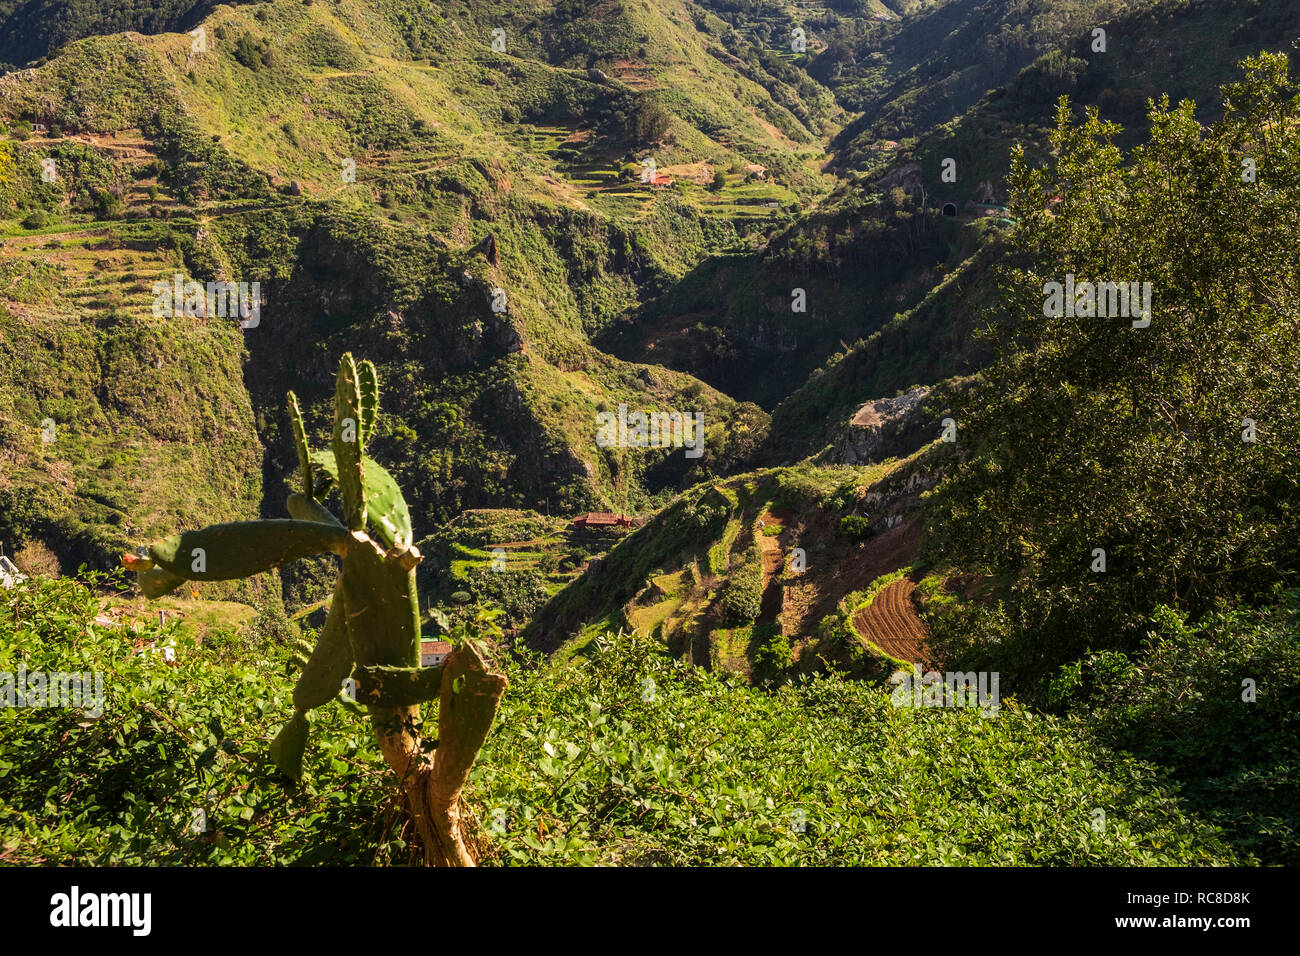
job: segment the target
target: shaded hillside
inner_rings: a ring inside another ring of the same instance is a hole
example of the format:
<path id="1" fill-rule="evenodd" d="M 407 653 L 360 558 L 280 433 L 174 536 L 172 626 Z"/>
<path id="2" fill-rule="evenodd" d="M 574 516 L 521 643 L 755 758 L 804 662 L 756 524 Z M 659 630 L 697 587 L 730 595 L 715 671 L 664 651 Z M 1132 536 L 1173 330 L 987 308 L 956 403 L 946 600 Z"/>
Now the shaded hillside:
<path id="1" fill-rule="evenodd" d="M 1161 0 L 932 0 L 891 3 L 880 0 L 846 0 L 816 5 L 784 0 L 703 0 L 704 4 L 733 26 L 737 35 L 790 64 L 832 91 L 839 105 L 857 115 L 835 140 L 840 162 L 856 166 L 883 142 L 907 139 L 960 115 L 988 90 L 1007 83 L 1035 59 L 1081 33 L 1108 26 L 1116 17 L 1161 5 Z M 808 52 L 800 54 L 790 50 L 794 30 L 803 30 Z"/>
<path id="2" fill-rule="evenodd" d="M 832 354 L 879 329 L 896 316 L 919 304 L 946 270 L 956 269 L 987 240 L 985 224 L 945 217 L 935 203 L 886 184 L 884 191 L 843 191 L 756 250 L 708 259 L 671 289 L 611 326 L 598 341 L 627 360 L 659 362 L 697 376 L 726 392 L 770 409 L 791 393 Z"/>
<path id="3" fill-rule="evenodd" d="M 67 42 L 91 36 L 129 31 L 150 34 L 188 29 L 216 4 L 211 0 L 118 0 L 110 4 L 102 0 L 0 0 L 0 70 L 6 65 L 16 68 L 51 54 Z"/>
<path id="4" fill-rule="evenodd" d="M 841 437 L 853 414 L 868 401 L 895 395 L 914 386 L 932 386 L 976 372 L 990 356 L 990 345 L 975 334 L 995 313 L 999 302 L 991 265 L 1008 252 L 1004 242 L 991 242 L 942 278 L 915 307 L 899 315 L 845 351 L 835 354 L 773 410 L 770 427 L 756 460 L 773 464 L 816 454 Z M 934 410 L 929 417 L 934 422 L 943 417 Z M 912 451 L 904 446 L 894 452 Z"/>

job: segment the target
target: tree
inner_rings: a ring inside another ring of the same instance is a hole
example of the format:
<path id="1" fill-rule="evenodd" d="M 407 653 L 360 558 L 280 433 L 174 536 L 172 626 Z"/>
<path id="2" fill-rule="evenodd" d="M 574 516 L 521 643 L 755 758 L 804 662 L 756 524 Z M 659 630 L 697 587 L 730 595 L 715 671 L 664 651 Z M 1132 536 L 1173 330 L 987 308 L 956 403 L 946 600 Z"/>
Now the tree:
<path id="1" fill-rule="evenodd" d="M 1198 614 L 1221 600 L 1260 594 L 1296 574 L 1300 533 L 1296 460 L 1300 447 L 1300 109 L 1284 55 L 1244 60 L 1245 81 L 1226 87 L 1224 119 L 1206 128 L 1196 122 L 1193 103 L 1152 105 L 1150 140 L 1125 158 L 1112 141 L 1121 130 L 1092 111 L 1076 126 L 1065 97 L 1059 102 L 1052 167 L 1031 169 L 1020 150 L 1013 155 L 1011 214 L 1019 223 L 999 282 L 1010 323 L 991 321 L 984 331 L 999 355 L 959 411 L 961 460 L 941 487 L 932 525 L 939 554 L 964 568 L 1008 572 L 1007 600 L 1014 633 L 1001 651 L 1034 678 L 1089 648 L 1130 647 L 1140 638 L 1140 621 L 1160 602 Z M 1149 326 L 1131 301 L 1129 314 L 1115 315 L 1119 292 L 1108 287 L 1091 311 L 1085 283 L 1151 283 Z M 1076 316 L 1052 309 L 1053 283 L 1076 283 Z"/>
<path id="2" fill-rule="evenodd" d="M 651 92 L 638 93 L 633 104 L 630 120 L 629 134 L 637 145 L 648 146 L 660 142 L 667 133 L 670 125 L 670 117 L 657 95 Z"/>

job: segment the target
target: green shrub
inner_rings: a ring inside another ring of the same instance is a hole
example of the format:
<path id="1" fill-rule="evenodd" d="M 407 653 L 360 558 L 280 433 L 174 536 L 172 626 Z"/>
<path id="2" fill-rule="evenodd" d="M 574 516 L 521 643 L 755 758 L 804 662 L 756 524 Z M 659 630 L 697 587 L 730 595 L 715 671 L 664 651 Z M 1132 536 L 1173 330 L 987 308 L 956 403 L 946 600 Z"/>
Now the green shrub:
<path id="1" fill-rule="evenodd" d="M 1217 611 L 1192 625 L 1178 612 L 1162 606 L 1151 617 L 1147 640 L 1131 656 L 1104 649 L 1062 669 L 1052 683 L 1053 702 L 1073 713 L 1105 742 L 1166 768 L 1183 784 L 1188 805 L 1204 818 L 1222 827 L 1239 849 L 1271 864 L 1300 864 L 1300 646 L 1300 590 L 1290 590 L 1276 606 L 1259 610 Z"/>
<path id="2" fill-rule="evenodd" d="M 848 515 L 840 518 L 837 527 L 837 532 L 847 537 L 858 539 L 866 538 L 870 534 L 871 528 L 870 521 L 866 517 L 858 515 Z"/>
<path id="3" fill-rule="evenodd" d="M 768 624 L 755 627 L 755 636 L 758 640 L 758 645 L 751 656 L 752 674 L 761 683 L 771 683 L 781 678 L 793 663 L 793 653 L 788 640 L 776 624 Z"/>
<path id="4" fill-rule="evenodd" d="M 754 622 L 760 613 L 762 600 L 762 571 L 761 560 L 756 548 L 750 548 L 737 566 L 734 566 L 722 590 L 720 602 L 724 624 L 731 626 L 740 626 Z"/>

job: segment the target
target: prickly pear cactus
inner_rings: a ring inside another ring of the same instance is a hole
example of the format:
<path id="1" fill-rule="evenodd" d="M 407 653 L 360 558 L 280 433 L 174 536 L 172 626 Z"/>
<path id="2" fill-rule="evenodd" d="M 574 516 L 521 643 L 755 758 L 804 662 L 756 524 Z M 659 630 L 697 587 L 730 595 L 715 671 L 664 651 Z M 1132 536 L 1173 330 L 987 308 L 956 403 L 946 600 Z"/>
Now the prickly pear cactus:
<path id="1" fill-rule="evenodd" d="M 459 832 L 457 801 L 470 765 L 489 728 L 505 685 L 505 677 L 489 671 L 473 644 L 458 645 L 438 668 L 419 668 L 420 622 L 415 570 L 422 557 L 413 545 L 410 511 L 392 475 L 364 453 L 378 421 L 379 385 L 374 365 L 343 355 L 337 374 L 331 448 L 312 453 L 297 396 L 288 393 L 288 407 L 302 478 L 301 490 L 289 495 L 286 506 L 291 518 L 222 524 L 174 535 L 149 547 L 149 557 L 124 556 L 124 565 L 137 573 L 141 589 L 149 599 L 166 594 L 188 580 L 225 580 L 258 574 L 299 558 L 325 553 L 336 553 L 343 563 L 326 621 L 293 692 L 294 713 L 270 746 L 274 762 L 289 778 L 299 779 L 310 729 L 307 713 L 336 699 L 350 676 L 356 703 L 367 706 L 381 749 L 407 789 L 411 805 L 428 817 L 421 826 L 429 858 L 435 862 L 472 863 Z M 420 703 L 440 699 L 439 741 L 450 742 L 442 765 L 435 751 L 432 766 L 414 730 Z M 342 521 L 331 512 L 323 500 L 335 484 L 340 492 Z"/>

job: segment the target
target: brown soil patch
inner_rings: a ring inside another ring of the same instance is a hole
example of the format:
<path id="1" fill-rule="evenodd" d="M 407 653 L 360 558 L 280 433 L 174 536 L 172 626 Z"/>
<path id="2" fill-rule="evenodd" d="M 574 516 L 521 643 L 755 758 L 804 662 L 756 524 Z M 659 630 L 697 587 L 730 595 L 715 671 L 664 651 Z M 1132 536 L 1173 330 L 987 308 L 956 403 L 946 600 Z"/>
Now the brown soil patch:
<path id="1" fill-rule="evenodd" d="M 919 546 L 921 531 L 920 523 L 914 516 L 892 528 L 874 536 L 866 542 L 843 550 L 839 548 L 830 521 L 822 531 L 825 540 L 833 544 L 824 552 L 817 551 L 815 534 L 800 533 L 800 545 L 808 548 L 808 569 L 804 574 L 795 576 L 785 590 L 783 621 L 787 634 L 811 634 L 822 619 L 834 613 L 841 598 L 850 592 L 864 590 L 880 576 L 910 565 L 915 559 Z"/>
<path id="2" fill-rule="evenodd" d="M 851 421 L 852 425 L 865 427 L 879 424 L 882 420 L 879 414 L 877 413 L 873 403 L 868 402 L 859 409 Z"/>
<path id="3" fill-rule="evenodd" d="M 767 536 L 760 527 L 755 537 L 762 561 L 762 606 L 756 623 L 762 623 L 774 620 L 782 609 L 784 588 L 778 579 L 784 565 L 784 555 L 777 536 Z"/>
<path id="4" fill-rule="evenodd" d="M 686 181 L 701 185 L 707 185 L 712 182 L 714 167 L 705 161 L 696 163 L 680 164 L 662 167 L 658 170 L 663 174 L 670 176 L 677 180 Z"/>
<path id="5" fill-rule="evenodd" d="M 924 666 L 931 662 L 933 656 L 926 645 L 927 632 L 912 600 L 915 584 L 910 580 L 903 578 L 888 585 L 877 594 L 871 604 L 855 613 L 852 620 L 853 627 L 861 638 L 894 658 Z"/>

